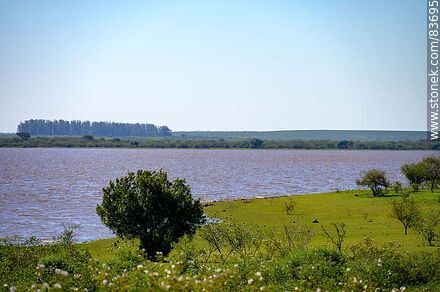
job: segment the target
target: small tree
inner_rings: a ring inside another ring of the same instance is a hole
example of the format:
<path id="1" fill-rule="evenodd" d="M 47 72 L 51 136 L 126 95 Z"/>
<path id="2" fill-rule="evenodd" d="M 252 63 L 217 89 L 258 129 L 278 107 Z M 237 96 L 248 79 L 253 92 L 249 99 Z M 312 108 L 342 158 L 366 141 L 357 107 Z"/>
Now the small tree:
<path id="1" fill-rule="evenodd" d="M 401 193 L 402 189 L 403 189 L 402 184 L 398 181 L 394 181 L 391 185 L 391 187 L 394 193 L 397 194 Z"/>
<path id="2" fill-rule="evenodd" d="M 404 175 L 408 181 L 414 191 L 418 191 L 425 178 L 425 167 L 421 162 L 417 162 L 417 163 L 406 164 L 402 165 L 401 170 L 401 171 Z"/>
<path id="3" fill-rule="evenodd" d="M 420 212 L 413 199 L 409 198 L 403 198 L 400 200 L 391 200 L 391 216 L 396 219 L 397 219 L 403 224 L 405 236 L 407 234 L 407 230 L 415 225 L 418 221 L 420 217 Z"/>
<path id="4" fill-rule="evenodd" d="M 177 179 L 172 182 L 168 181 L 166 172 L 160 171 L 146 171 L 140 170 L 136 173 L 129 172 L 127 176 L 111 181 L 108 186 L 103 189 L 103 199 L 102 204 L 97 206 L 97 212 L 103 223 L 111 229 L 119 236 L 129 238 L 140 238 L 140 248 L 145 250 L 149 259 L 153 260 L 157 252 L 161 252 L 165 255 L 169 253 L 173 243 L 186 234 L 193 235 L 198 225 L 204 223 L 203 211 L 200 201 L 192 198 L 190 190 L 184 179 Z"/>
<path id="5" fill-rule="evenodd" d="M 377 169 L 371 169 L 361 175 L 361 177 L 356 180 L 357 185 L 361 186 L 365 186 L 370 188 L 372 192 L 373 196 L 380 196 L 384 194 L 384 191 L 390 184 L 388 180 L 384 171 Z"/>
<path id="6" fill-rule="evenodd" d="M 296 202 L 291 199 L 289 201 L 284 203 L 284 208 L 287 215 L 292 215 L 294 212 L 296 204 Z"/>
<path id="7" fill-rule="evenodd" d="M 335 245 L 339 252 L 340 253 L 342 253 L 342 246 L 345 239 L 346 233 L 346 227 L 345 223 L 334 223 L 332 224 L 335 230 L 335 234 L 333 234 L 323 226 L 322 227 L 323 234 Z"/>
<path id="8" fill-rule="evenodd" d="M 432 247 L 434 241 L 439 237 L 439 231 L 438 229 L 440 225 L 440 212 L 437 210 L 432 210 L 428 213 L 427 213 L 420 217 L 419 221 L 417 222 L 416 227 L 417 230 L 428 243 L 430 247 L 431 245 Z"/>
<path id="9" fill-rule="evenodd" d="M 424 168 L 424 180 L 429 183 L 431 192 L 433 192 L 434 188 L 439 184 L 440 180 L 440 157 L 438 156 L 430 156 L 425 158 L 421 161 L 421 163 Z"/>

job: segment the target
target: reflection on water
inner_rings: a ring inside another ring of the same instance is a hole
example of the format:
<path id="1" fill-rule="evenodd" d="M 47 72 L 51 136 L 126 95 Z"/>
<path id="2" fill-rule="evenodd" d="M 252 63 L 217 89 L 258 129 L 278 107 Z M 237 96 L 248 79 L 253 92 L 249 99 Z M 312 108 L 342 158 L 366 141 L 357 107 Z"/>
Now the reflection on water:
<path id="1" fill-rule="evenodd" d="M 355 179 L 361 171 L 374 167 L 386 170 L 392 179 L 402 179 L 399 170 L 401 164 L 418 160 L 433 152 L 421 151 L 345 151 L 323 150 L 191 150 L 145 149 L 16 149 L 0 149 L 0 237 L 15 235 L 26 237 L 33 235 L 44 238 L 49 238 L 62 232 L 64 224 L 79 223 L 78 235 L 80 240 L 86 240 L 110 236 L 111 234 L 101 223 L 95 211 L 96 206 L 100 201 L 102 187 L 106 185 L 109 180 L 126 174 L 128 170 L 135 171 L 139 169 L 165 169 L 171 178 L 184 177 L 192 188 L 193 194 L 203 200 L 296 194 L 355 188 Z"/>

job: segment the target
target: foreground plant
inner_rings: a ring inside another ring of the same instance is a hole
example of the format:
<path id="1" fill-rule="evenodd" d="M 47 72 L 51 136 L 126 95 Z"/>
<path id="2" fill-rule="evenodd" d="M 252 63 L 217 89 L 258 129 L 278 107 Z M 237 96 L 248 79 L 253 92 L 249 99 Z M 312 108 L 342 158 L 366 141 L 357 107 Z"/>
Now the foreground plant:
<path id="1" fill-rule="evenodd" d="M 140 248 L 144 250 L 150 260 L 154 260 L 157 253 L 166 255 L 170 252 L 172 244 L 186 234 L 192 235 L 198 226 L 204 222 L 203 210 L 199 201 L 192 198 L 190 187 L 186 184 L 184 179 L 177 179 L 170 182 L 165 171 L 146 171 L 140 170 L 136 173 L 129 172 L 127 176 L 111 181 L 108 186 L 103 189 L 103 199 L 102 204 L 97 206 L 97 212 L 103 223 L 111 229 L 119 236 L 127 238 L 140 238 Z"/>

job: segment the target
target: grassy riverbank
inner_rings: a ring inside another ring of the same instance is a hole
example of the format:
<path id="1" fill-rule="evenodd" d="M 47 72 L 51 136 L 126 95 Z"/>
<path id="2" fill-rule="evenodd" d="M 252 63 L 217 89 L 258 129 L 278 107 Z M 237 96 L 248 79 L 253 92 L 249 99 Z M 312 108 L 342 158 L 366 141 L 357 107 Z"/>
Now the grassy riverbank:
<path id="1" fill-rule="evenodd" d="M 391 194 L 384 197 L 371 198 L 367 191 L 345 191 L 330 193 L 272 198 L 215 202 L 205 206 L 205 212 L 211 217 L 222 219 L 225 224 L 233 223 L 227 230 L 231 231 L 234 246 L 241 246 L 226 259 L 225 254 L 231 250 L 227 243 L 222 243 L 223 256 L 210 246 L 205 239 L 227 229 L 212 230 L 211 234 L 203 228 L 192 240 L 185 239 L 177 245 L 164 263 L 147 262 L 137 255 L 137 242 L 115 239 L 99 240 L 71 246 L 51 247 L 1 247 L 2 259 L 1 273 L 8 285 L 13 284 L 23 288 L 33 284 L 40 288 L 43 280 L 53 287 L 56 283 L 72 288 L 76 285 L 94 290 L 114 288 L 166 290 L 170 289 L 219 290 L 246 290 L 250 291 L 265 290 L 293 290 L 296 286 L 305 291 L 313 291 L 317 289 L 362 291 L 366 284 L 368 292 L 378 287 L 388 290 L 405 286 L 417 291 L 424 287 L 432 291 L 440 288 L 434 279 L 439 276 L 440 260 L 439 242 L 434 246 L 428 246 L 413 228 L 405 236 L 401 223 L 390 216 L 390 201 L 401 197 Z M 440 210 L 439 192 L 422 191 L 410 194 L 421 210 Z M 346 223 L 346 234 L 341 255 L 323 232 L 323 227 L 333 233 L 332 223 Z M 284 231 L 287 226 L 296 226 L 293 233 L 295 246 L 286 244 Z M 84 282 L 68 280 L 76 274 L 83 272 Z M 55 268 L 68 270 L 69 275 L 55 274 Z M 38 264 L 45 266 L 36 270 Z M 366 237 L 371 238 L 375 243 L 370 242 Z"/>
<path id="2" fill-rule="evenodd" d="M 243 200 L 220 201 L 205 205 L 205 211 L 208 216 L 231 222 L 256 226 L 266 231 L 275 230 L 281 231 L 284 225 L 292 223 L 302 224 L 316 233 L 311 242 L 311 247 L 327 246 L 331 248 L 331 244 L 321 231 L 323 226 L 330 228 L 332 223 L 343 223 L 347 224 L 346 246 L 361 242 L 365 236 L 370 237 L 378 243 L 383 243 L 395 241 L 402 245 L 403 249 L 407 251 L 428 251 L 434 249 L 425 244 L 421 237 L 415 230 L 411 230 L 408 235 L 404 235 L 402 224 L 390 216 L 390 201 L 399 197 L 393 194 L 383 197 L 371 197 L 369 191 L 343 191 L 327 193 Z M 422 210 L 440 209 L 440 193 L 423 190 L 412 195 L 412 196 Z M 107 259 L 111 257 L 106 248 L 113 243 L 115 239 L 103 239 L 84 244 L 85 248 L 98 258 Z M 294 211 L 288 215 L 285 210 L 285 205 L 291 202 L 295 203 Z M 319 223 L 312 223 L 315 219 Z"/>

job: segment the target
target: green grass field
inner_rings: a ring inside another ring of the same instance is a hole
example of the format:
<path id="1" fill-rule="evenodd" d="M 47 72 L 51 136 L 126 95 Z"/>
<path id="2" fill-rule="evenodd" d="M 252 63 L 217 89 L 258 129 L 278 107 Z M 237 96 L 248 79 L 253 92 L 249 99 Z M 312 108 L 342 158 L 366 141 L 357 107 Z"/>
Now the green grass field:
<path id="1" fill-rule="evenodd" d="M 369 191 L 342 191 L 336 192 L 319 194 L 297 195 L 260 199 L 221 201 L 212 203 L 204 208 L 208 216 L 236 223 L 242 223 L 257 226 L 264 230 L 280 230 L 286 224 L 292 223 L 303 224 L 316 232 L 311 242 L 311 247 L 326 246 L 333 248 L 322 232 L 322 225 L 330 230 L 332 223 L 345 223 L 347 227 L 347 233 L 344 245 L 346 247 L 362 241 L 366 235 L 378 243 L 384 243 L 394 241 L 399 243 L 406 251 L 430 251 L 439 247 L 429 247 L 415 230 L 410 229 L 408 234 L 404 235 L 402 223 L 390 216 L 390 200 L 400 198 L 396 195 L 390 194 L 384 197 L 371 197 Z M 439 192 L 433 192 L 425 190 L 410 194 L 421 210 L 426 211 L 430 209 L 440 209 Z M 97 259 L 107 260 L 112 257 L 108 251 L 115 239 L 104 239 L 81 244 L 86 249 Z M 285 210 L 285 203 L 294 202 L 295 206 L 293 213 L 288 216 Z M 315 219 L 319 223 L 312 223 Z"/>
<path id="2" fill-rule="evenodd" d="M 346 223 L 347 229 L 346 246 L 361 241 L 366 235 L 379 243 L 391 241 L 398 241 L 406 250 L 424 250 L 432 248 L 425 246 L 418 232 L 411 230 L 406 236 L 400 222 L 390 216 L 390 201 L 400 197 L 391 195 L 384 197 L 370 197 L 368 191 L 346 191 L 321 194 L 290 196 L 275 198 L 218 202 L 206 209 L 207 214 L 213 217 L 258 225 L 268 229 L 281 228 L 283 224 L 290 222 L 301 223 L 315 230 L 316 234 L 312 241 L 313 246 L 329 244 L 327 240 L 322 234 L 321 225 L 330 229 L 332 223 Z M 434 208 L 440 209 L 439 193 L 432 193 L 428 191 L 421 191 L 411 195 L 423 211 Z M 292 201 L 296 204 L 292 215 L 287 215 L 285 211 L 285 204 Z M 320 223 L 311 223 L 315 219 Z"/>

